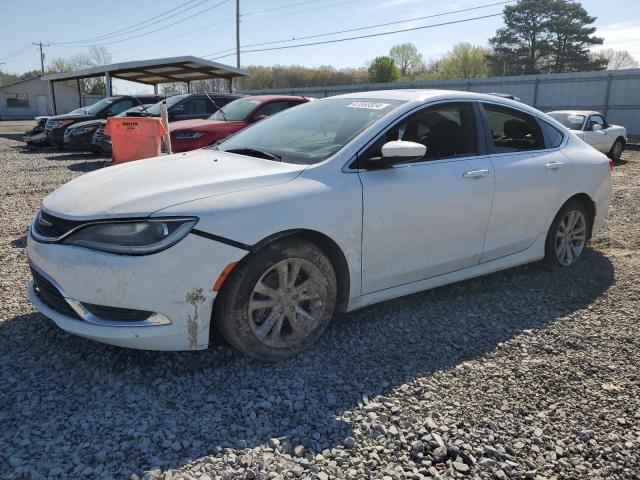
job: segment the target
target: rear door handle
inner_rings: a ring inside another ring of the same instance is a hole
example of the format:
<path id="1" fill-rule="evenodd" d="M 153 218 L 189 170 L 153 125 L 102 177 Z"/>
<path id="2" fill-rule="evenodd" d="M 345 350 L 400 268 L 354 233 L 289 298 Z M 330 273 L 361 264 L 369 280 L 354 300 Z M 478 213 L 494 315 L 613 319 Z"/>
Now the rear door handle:
<path id="1" fill-rule="evenodd" d="M 484 177 L 489 175 L 490 171 L 487 169 L 482 169 L 478 170 L 474 170 L 466 172 L 463 175 L 464 178 L 479 178 Z"/>
<path id="2" fill-rule="evenodd" d="M 550 162 L 545 165 L 545 168 L 548 169 L 555 170 L 560 168 L 563 164 L 562 162 Z"/>

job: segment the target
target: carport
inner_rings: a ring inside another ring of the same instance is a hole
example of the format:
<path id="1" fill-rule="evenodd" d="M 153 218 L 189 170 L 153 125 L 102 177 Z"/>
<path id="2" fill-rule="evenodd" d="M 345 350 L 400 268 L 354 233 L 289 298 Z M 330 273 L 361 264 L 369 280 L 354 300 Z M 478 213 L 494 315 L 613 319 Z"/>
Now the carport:
<path id="1" fill-rule="evenodd" d="M 195 80 L 224 79 L 228 80 L 229 90 L 231 92 L 232 78 L 237 77 L 245 77 L 250 75 L 246 70 L 233 67 L 193 56 L 176 57 L 128 62 L 100 66 L 69 72 L 45 75 L 40 79 L 48 81 L 54 115 L 57 114 L 54 83 L 67 81 L 75 79 L 79 97 L 79 104 L 81 108 L 80 78 L 105 77 L 106 96 L 112 96 L 112 79 L 116 78 L 154 86 L 154 92 L 158 94 L 158 85 L 164 83 L 185 82 L 190 89 L 190 82 Z"/>

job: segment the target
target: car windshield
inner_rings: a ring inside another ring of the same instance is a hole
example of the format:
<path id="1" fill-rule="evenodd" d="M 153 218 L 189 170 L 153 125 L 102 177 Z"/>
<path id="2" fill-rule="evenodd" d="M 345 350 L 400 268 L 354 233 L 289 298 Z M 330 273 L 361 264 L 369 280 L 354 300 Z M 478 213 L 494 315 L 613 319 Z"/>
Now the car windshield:
<path id="1" fill-rule="evenodd" d="M 115 102 L 118 98 L 109 97 L 101 100 L 89 106 L 81 108 L 82 113 L 89 115 L 95 115 L 109 105 Z"/>
<path id="2" fill-rule="evenodd" d="M 233 121 L 243 121 L 256 106 L 262 102 L 260 100 L 247 98 L 249 99 L 240 99 L 232 101 L 223 107 L 218 111 L 209 117 L 210 120 Z"/>
<path id="3" fill-rule="evenodd" d="M 581 130 L 585 117 L 584 115 L 575 114 L 563 112 L 552 112 L 548 114 L 557 121 L 561 123 L 566 127 L 573 130 Z"/>
<path id="4" fill-rule="evenodd" d="M 147 108 L 147 111 L 150 116 L 160 116 L 160 109 L 162 104 L 166 102 L 167 108 L 170 108 L 177 104 L 186 98 L 190 96 L 190 94 L 184 94 L 180 95 L 176 95 L 169 97 L 154 104 L 151 107 Z"/>
<path id="5" fill-rule="evenodd" d="M 253 125 L 249 128 L 242 130 L 221 143 L 216 148 L 222 151 L 256 151 L 279 157 L 284 163 L 311 164 L 320 162 L 332 156 L 370 125 L 396 108 L 404 102 L 396 100 L 344 98 L 334 98 L 307 103 L 283 111 L 274 116 Z"/>

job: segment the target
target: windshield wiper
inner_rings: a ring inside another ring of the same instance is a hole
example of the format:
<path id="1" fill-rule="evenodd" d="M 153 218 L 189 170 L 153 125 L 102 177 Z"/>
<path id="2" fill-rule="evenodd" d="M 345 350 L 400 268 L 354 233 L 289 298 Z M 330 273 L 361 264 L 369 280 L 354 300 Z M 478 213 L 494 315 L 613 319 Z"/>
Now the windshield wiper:
<path id="1" fill-rule="evenodd" d="M 240 154 L 277 161 L 282 161 L 282 157 L 278 155 L 272 153 L 259 150 L 251 148 L 235 148 L 237 149 L 224 150 L 227 152 Z"/>

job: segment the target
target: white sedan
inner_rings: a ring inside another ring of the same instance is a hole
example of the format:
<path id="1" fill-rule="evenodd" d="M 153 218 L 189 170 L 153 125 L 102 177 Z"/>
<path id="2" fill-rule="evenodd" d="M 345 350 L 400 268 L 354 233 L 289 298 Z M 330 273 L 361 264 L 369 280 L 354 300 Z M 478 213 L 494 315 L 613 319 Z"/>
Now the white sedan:
<path id="1" fill-rule="evenodd" d="M 605 118 L 601 113 L 594 111 L 575 111 L 563 110 L 549 112 L 548 115 L 564 125 L 584 141 L 598 150 L 608 155 L 614 162 L 618 162 L 626 146 L 626 131 L 625 127 L 617 125 L 609 124 Z"/>
<path id="2" fill-rule="evenodd" d="M 48 195 L 34 219 L 28 238 L 28 256 L 34 278 L 28 292 L 35 307 L 66 331 L 95 340 L 126 347 L 159 350 L 205 349 L 214 330 L 247 355 L 269 361 L 287 358 L 308 348 L 321 336 L 335 311 L 350 311 L 373 303 L 535 261 L 557 268 L 571 267 L 583 254 L 589 238 L 601 227 L 609 206 L 611 193 L 610 160 L 588 146 L 551 117 L 518 102 L 482 94 L 431 90 L 392 90 L 335 96 L 292 108 L 232 135 L 216 147 L 115 166 L 81 176 Z"/>

